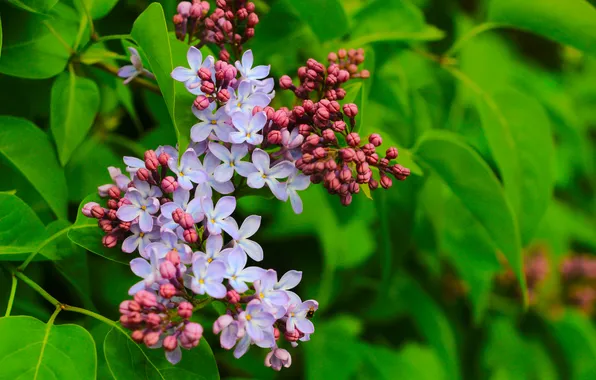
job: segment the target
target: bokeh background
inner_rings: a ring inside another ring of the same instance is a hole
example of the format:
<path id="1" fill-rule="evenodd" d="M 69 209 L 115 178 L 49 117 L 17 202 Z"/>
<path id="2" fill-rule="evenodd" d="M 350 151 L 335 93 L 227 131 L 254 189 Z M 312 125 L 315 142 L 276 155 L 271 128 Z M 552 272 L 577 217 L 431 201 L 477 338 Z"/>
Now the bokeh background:
<path id="1" fill-rule="evenodd" d="M 310 57 L 325 62 L 328 53 L 339 48 L 365 48 L 365 67 L 372 74 L 353 93 L 363 115 L 361 131 L 382 133 L 386 146 L 395 145 L 401 150 L 398 162 L 412 170 L 412 176 L 388 190 L 373 191 L 371 200 L 360 194 L 347 209 L 315 184 L 303 194 L 304 212 L 295 216 L 289 204 L 250 196 L 240 200 L 240 214 L 262 214 L 264 223 L 256 238 L 265 248 L 265 265 L 282 273 L 290 269 L 303 270 L 304 278 L 297 291 L 305 298 L 316 298 L 321 306 L 313 319 L 317 329 L 311 340 L 293 352 L 293 366 L 279 374 L 263 366 L 264 351 L 254 349 L 237 361 L 206 333 L 217 358 L 222 378 L 400 379 L 596 379 L 596 332 L 593 315 L 596 298 L 596 169 L 596 9 L 584 0 L 537 1 L 487 0 L 345 0 L 255 0 L 260 21 L 250 45 L 258 64 L 272 64 L 272 76 L 291 75 Z M 122 166 L 121 155 L 137 155 L 160 144 L 175 144 L 175 134 L 162 98 L 140 88 L 123 89 L 118 79 L 92 67 L 83 69 L 100 85 L 101 104 L 91 132 L 65 167 L 72 221 L 81 200 L 109 179 L 106 166 Z M 31 277 L 61 299 L 96 310 L 114 319 L 133 279 L 129 269 L 66 242 L 57 248 L 64 260 L 34 263 L 29 269 Z M 0 74 L 0 114 L 25 117 L 47 131 L 50 112 L 50 91 L 54 78 L 35 80 Z M 474 182 L 479 164 L 507 187 L 517 186 L 516 237 L 495 218 L 497 205 L 486 200 Z M 15 190 L 49 226 L 54 217 L 44 200 L 0 154 L 1 190 Z M 108 15 L 94 22 L 99 35 L 126 34 L 149 1 L 119 1 Z M 529 305 L 524 309 L 521 289 L 495 236 L 521 242 Z M 14 314 L 29 314 L 46 321 L 52 311 L 33 291 L 19 286 Z M 458 139 L 460 150 L 427 147 L 426 156 L 419 153 L 422 136 L 439 129 Z M 83 324 L 95 335 L 99 350 L 106 327 L 93 321 L 64 313 L 59 318 Z M 8 299 L 9 276 L 0 270 L 0 305 Z M 278 90 L 274 107 L 294 105 L 292 94 Z M 4 17 L 14 11 L 4 3 L 0 7 L 5 34 L 16 22 Z M 177 1 L 161 1 L 169 22 L 176 11 Z M 119 40 L 105 43 L 118 54 L 126 54 Z M 99 379 L 109 376 L 100 354 Z M 486 215 L 479 217 L 474 205 L 486 208 Z M 32 49 L 31 60 L 46 59 Z"/>

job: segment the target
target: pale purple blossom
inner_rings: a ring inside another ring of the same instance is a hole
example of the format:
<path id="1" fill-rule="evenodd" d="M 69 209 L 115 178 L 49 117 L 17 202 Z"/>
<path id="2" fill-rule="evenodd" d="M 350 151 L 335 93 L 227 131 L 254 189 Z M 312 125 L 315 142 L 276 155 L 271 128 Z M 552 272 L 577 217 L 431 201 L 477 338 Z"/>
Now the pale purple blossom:
<path id="1" fill-rule="evenodd" d="M 208 180 L 198 185 L 196 192 L 195 197 L 201 197 L 205 196 L 211 198 L 213 194 L 212 189 L 221 194 L 231 194 L 234 190 L 234 186 L 230 179 L 224 181 L 220 181 L 215 178 L 215 171 L 221 162 L 217 157 L 209 152 L 205 155 L 204 162 L 204 169 L 208 176 Z"/>
<path id="2" fill-rule="evenodd" d="M 188 264 L 191 262 L 192 254 L 191 248 L 181 240 L 179 238 L 177 234 L 168 229 L 161 229 L 160 240 L 152 243 L 146 246 L 144 251 L 141 251 L 141 255 L 146 258 L 149 258 L 154 253 L 158 259 L 165 258 L 169 251 L 174 251 L 178 253 L 182 262 Z"/>
<path id="3" fill-rule="evenodd" d="M 191 128 L 191 139 L 195 142 L 201 142 L 208 139 L 212 132 L 213 132 L 219 141 L 229 142 L 229 135 L 233 130 L 230 117 L 226 112 L 224 107 L 219 108 L 214 114 L 213 112 L 217 104 L 213 102 L 204 110 L 200 111 L 193 106 L 192 111 L 194 114 L 200 121 Z"/>
<path id="4" fill-rule="evenodd" d="M 160 238 L 160 227 L 155 224 L 152 230 L 148 232 L 143 232 L 137 224 L 132 224 L 129 231 L 133 233 L 125 239 L 122 244 L 122 251 L 129 253 L 133 252 L 138 248 L 139 252 L 144 252 L 146 246 Z"/>
<path id="5" fill-rule="evenodd" d="M 214 261 L 223 259 L 223 258 L 229 250 L 228 248 L 222 251 L 223 243 L 223 239 L 222 235 L 211 235 L 206 239 L 205 248 L 205 252 L 198 251 L 193 254 L 193 262 L 197 257 L 201 257 L 207 261 L 207 263 L 211 263 Z"/>
<path id="6" fill-rule="evenodd" d="M 252 162 L 257 172 L 250 174 L 247 178 L 247 183 L 249 187 L 257 189 L 261 188 L 266 184 L 271 190 L 274 195 L 279 199 L 285 201 L 288 196 L 284 185 L 280 184 L 278 179 L 287 177 L 292 174 L 295 170 L 294 164 L 288 161 L 282 161 L 270 168 L 270 156 L 264 151 L 257 148 L 252 152 Z"/>
<path id="7" fill-rule="evenodd" d="M 213 56 L 208 56 L 203 63 L 201 51 L 194 47 L 190 47 L 187 53 L 187 59 L 190 69 L 178 66 L 171 73 L 172 78 L 185 84 L 186 88 L 192 93 L 196 95 L 203 94 L 200 90 L 201 79 L 199 78 L 198 73 L 199 69 L 203 67 L 211 70 L 214 64 Z"/>
<path id="8" fill-rule="evenodd" d="M 296 169 L 294 172 L 288 179 L 284 186 L 291 203 L 293 210 L 296 214 L 302 213 L 303 209 L 303 204 L 301 199 L 297 192 L 305 190 L 309 187 L 310 183 L 310 177 L 305 175 L 301 173 Z"/>
<path id="9" fill-rule="evenodd" d="M 237 91 L 230 91 L 230 99 L 226 104 L 225 109 L 228 114 L 233 116 L 234 113 L 241 112 L 250 115 L 255 106 L 264 107 L 270 103 L 271 99 L 266 94 L 258 92 L 254 92 L 250 81 L 240 81 Z"/>
<path id="10" fill-rule="evenodd" d="M 258 299 L 267 307 L 267 310 L 278 317 L 281 317 L 285 312 L 284 306 L 290 301 L 290 298 L 284 290 L 275 289 L 275 285 L 277 282 L 277 275 L 275 271 L 270 269 L 263 274 L 260 279 L 254 282 L 255 294 Z"/>
<path id="11" fill-rule="evenodd" d="M 153 252 L 150 257 L 150 262 L 149 262 L 143 258 L 135 258 L 130 263 L 130 268 L 135 275 L 144 279 L 132 286 L 129 290 L 129 295 L 133 295 L 142 290 L 154 287 L 162 278 L 159 270 L 160 260 Z"/>
<path id="12" fill-rule="evenodd" d="M 127 47 L 131 55 L 130 58 L 132 65 L 126 65 L 120 68 L 118 72 L 118 76 L 125 79 L 123 83 L 126 85 L 127 84 L 140 75 L 144 75 L 151 78 L 155 78 L 153 74 L 144 68 L 139 54 L 137 50 L 133 47 Z"/>
<path id="13" fill-rule="evenodd" d="M 112 184 L 106 184 L 98 187 L 98 192 L 100 197 L 104 197 L 108 196 L 108 191 L 111 187 L 115 185 L 122 191 L 127 191 L 128 185 L 131 181 L 130 177 L 126 175 L 122 174 L 121 169 L 114 167 L 108 167 L 108 171 L 113 182 Z"/>
<path id="14" fill-rule="evenodd" d="M 246 177 L 251 173 L 255 171 L 254 166 L 250 163 L 242 160 L 248 153 L 248 146 L 245 144 L 233 144 L 230 151 L 224 146 L 214 142 L 209 142 L 209 151 L 222 162 L 215 168 L 214 175 L 215 180 L 222 182 L 228 181 L 232 178 L 235 170 L 241 176 Z"/>
<path id="15" fill-rule="evenodd" d="M 163 228 L 174 230 L 178 227 L 177 223 L 172 220 L 172 213 L 179 208 L 192 216 L 195 223 L 198 223 L 202 221 L 204 216 L 200 202 L 200 198 L 195 197 L 194 199 L 189 202 L 190 196 L 190 192 L 180 187 L 173 192 L 173 201 L 165 203 L 161 207 L 161 214 L 158 219 Z"/>
<path id="16" fill-rule="evenodd" d="M 254 60 L 252 50 L 248 49 L 243 55 L 241 61 L 236 61 L 235 65 L 240 74 L 242 79 L 257 80 L 263 79 L 269 75 L 270 69 L 270 65 L 263 65 L 257 66 L 253 68 Z"/>
<path id="17" fill-rule="evenodd" d="M 286 160 L 291 161 L 295 161 L 301 157 L 302 155 L 300 147 L 304 141 L 304 136 L 299 133 L 299 128 L 294 128 L 291 133 L 285 127 L 281 132 L 281 149 L 277 152 L 273 153 L 273 157 L 282 157 Z"/>
<path id="18" fill-rule="evenodd" d="M 139 224 L 141 231 L 146 232 L 152 231 L 154 222 L 152 214 L 159 212 L 159 201 L 153 197 L 144 197 L 140 192 L 131 187 L 125 197 L 131 204 L 124 204 L 117 210 L 117 217 L 123 221 L 130 222 L 139 217 Z"/>
<path id="19" fill-rule="evenodd" d="M 252 80 L 253 92 L 258 93 L 263 93 L 267 95 L 271 100 L 275 97 L 275 93 L 274 88 L 275 82 L 273 78 L 267 78 L 267 79 L 260 81 L 257 80 L 253 81 Z"/>
<path id="20" fill-rule="evenodd" d="M 249 256 L 256 261 L 261 261 L 263 258 L 263 248 L 256 242 L 248 238 L 252 237 L 256 233 L 260 226 L 261 220 L 261 216 L 255 215 L 247 216 L 239 229 L 235 220 L 231 218 L 230 222 L 233 222 L 234 226 L 233 230 L 230 234 L 233 238 L 234 244 L 239 247 Z"/>
<path id="21" fill-rule="evenodd" d="M 261 268 L 253 266 L 251 267 L 245 268 L 247 261 L 247 257 L 240 247 L 236 247 L 227 255 L 225 260 L 226 268 L 226 273 L 225 278 L 228 279 L 230 286 L 239 293 L 245 293 L 248 289 L 246 282 L 252 283 L 258 279 L 264 274 L 265 270 Z"/>
<path id="22" fill-rule="evenodd" d="M 314 300 L 309 300 L 299 303 L 291 303 L 288 308 L 286 313 L 287 317 L 286 324 L 286 330 L 289 332 L 293 332 L 297 329 L 306 334 L 310 334 L 314 333 L 314 325 L 307 316 L 309 312 L 315 312 L 318 308 L 318 302 Z M 299 297 L 297 301 L 300 301 Z"/>
<path id="23" fill-rule="evenodd" d="M 248 335 L 259 347 L 273 347 L 275 343 L 273 329 L 273 325 L 276 320 L 274 316 L 263 308 L 263 304 L 257 300 L 253 300 L 247 304 L 246 310 L 239 315 L 239 320 L 243 321 Z"/>
<path id="24" fill-rule="evenodd" d="M 191 147 L 184 152 L 179 163 L 173 159 L 168 160 L 168 167 L 177 175 L 177 180 L 179 184 L 183 189 L 190 190 L 193 188 L 192 182 L 199 184 L 208 180 L 208 177 L 199 160 L 195 151 Z"/>
<path id="25" fill-rule="evenodd" d="M 222 230 L 230 234 L 234 226 L 230 220 L 230 216 L 234 211 L 236 207 L 236 199 L 231 196 L 226 196 L 221 198 L 214 207 L 212 199 L 207 197 L 202 198 L 202 206 L 205 217 L 206 226 L 210 234 L 221 234 Z"/>
<path id="26" fill-rule="evenodd" d="M 192 291 L 197 294 L 207 294 L 212 297 L 217 298 L 224 298 L 226 294 L 226 289 L 222 282 L 226 272 L 224 263 L 219 261 L 215 261 L 209 264 L 203 257 L 196 257 L 193 262 L 192 267 L 193 274 L 190 286 Z"/>
<path id="27" fill-rule="evenodd" d="M 151 186 L 147 181 L 142 181 L 135 177 L 133 181 L 134 189 L 140 193 L 144 197 L 153 197 L 157 198 L 162 196 L 163 194 L 159 186 Z"/>
<path id="28" fill-rule="evenodd" d="M 274 347 L 271 352 L 268 353 L 265 359 L 265 366 L 270 367 L 276 371 L 280 371 L 282 367 L 289 368 L 291 365 L 292 361 L 290 353 L 287 350 L 276 347 Z"/>

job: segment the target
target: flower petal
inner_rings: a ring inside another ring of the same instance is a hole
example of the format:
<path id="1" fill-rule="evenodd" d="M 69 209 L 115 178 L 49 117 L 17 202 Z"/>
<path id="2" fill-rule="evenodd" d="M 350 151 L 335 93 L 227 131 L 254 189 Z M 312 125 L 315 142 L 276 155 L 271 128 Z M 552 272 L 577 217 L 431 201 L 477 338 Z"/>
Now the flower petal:
<path id="1" fill-rule="evenodd" d="M 252 161 L 256 169 L 260 171 L 261 172 L 268 174 L 270 166 L 270 159 L 269 154 L 262 150 L 258 148 L 253 151 L 252 156 Z"/>
<path id="2" fill-rule="evenodd" d="M 237 161 L 235 165 L 235 169 L 238 174 L 244 177 L 247 177 L 251 174 L 257 172 L 257 171 L 256 167 L 252 163 L 244 161 Z"/>
<path id="3" fill-rule="evenodd" d="M 166 351 L 166 358 L 170 363 L 174 365 L 178 363 L 181 360 L 182 356 L 182 352 L 180 346 L 178 346 L 172 351 Z"/>
<path id="4" fill-rule="evenodd" d="M 191 137 L 192 141 L 196 142 L 200 142 L 205 141 L 208 137 L 212 130 L 212 127 L 210 123 L 204 122 L 200 122 L 202 123 L 195 124 L 191 129 Z"/>
<path id="5" fill-rule="evenodd" d="M 265 183 L 265 181 L 261 173 L 258 172 L 250 174 L 247 178 L 247 182 L 248 186 L 254 189 L 259 189 L 263 187 Z"/>
<path id="6" fill-rule="evenodd" d="M 272 167 L 268 175 L 277 179 L 289 177 L 289 176 L 296 171 L 294 163 L 288 161 L 281 161 Z"/>
<path id="7" fill-rule="evenodd" d="M 172 78 L 176 80 L 176 81 L 185 82 L 192 78 L 196 76 L 196 71 L 192 71 L 192 70 L 182 67 L 176 67 L 172 72 L 171 74 Z"/>
<path id="8" fill-rule="evenodd" d="M 152 230 L 153 228 L 153 218 L 148 212 L 144 211 L 141 211 L 139 217 L 139 225 L 142 231 L 144 232 L 148 232 Z"/>
<path id="9" fill-rule="evenodd" d="M 288 190 L 288 193 L 293 211 L 297 214 L 301 214 L 303 210 L 303 205 L 302 201 L 300 197 L 296 191 L 292 189 L 293 190 Z"/>
<path id="10" fill-rule="evenodd" d="M 242 59 L 242 65 L 244 69 L 248 71 L 249 70 L 252 68 L 254 61 L 254 59 L 253 54 L 251 49 L 249 49 L 243 54 Z"/>
<path id="11" fill-rule="evenodd" d="M 138 217 L 141 212 L 141 209 L 133 205 L 123 205 L 118 209 L 117 214 L 118 219 L 123 220 L 121 221 L 129 222 L 133 220 L 137 217 Z"/>
<path id="12" fill-rule="evenodd" d="M 249 257 L 256 261 L 262 261 L 264 256 L 262 247 L 257 243 L 251 240 L 244 239 L 239 242 L 239 245 Z"/>
<path id="13" fill-rule="evenodd" d="M 218 201 L 214 211 L 215 211 L 215 219 L 221 219 L 227 217 L 233 213 L 236 207 L 236 198 L 232 196 L 225 196 Z"/>
<path id="14" fill-rule="evenodd" d="M 288 290 L 292 289 L 297 286 L 300 282 L 302 277 L 302 271 L 290 270 L 284 274 L 275 286 L 275 289 L 279 289 Z"/>
<path id="15" fill-rule="evenodd" d="M 131 271 L 136 275 L 139 277 L 144 278 L 150 275 L 152 270 L 150 264 L 145 259 L 141 258 L 136 258 L 132 260 L 131 259 L 130 265 Z"/>
<path id="16" fill-rule="evenodd" d="M 209 142 L 208 146 L 211 153 L 220 160 L 225 163 L 230 163 L 232 157 L 232 153 L 224 146 L 220 144 L 213 142 Z M 234 147 L 232 147 L 232 150 L 234 150 Z"/>
<path id="17" fill-rule="evenodd" d="M 243 239 L 253 236 L 259 228 L 261 223 L 261 216 L 257 215 L 249 215 L 244 221 L 240 229 L 240 238 Z"/>
<path id="18" fill-rule="evenodd" d="M 220 165 L 215 169 L 214 174 L 214 179 L 219 182 L 225 182 L 230 180 L 233 176 L 234 172 L 234 168 L 232 168 L 229 164 L 225 163 Z"/>
<path id="19" fill-rule="evenodd" d="M 259 65 L 250 70 L 250 74 L 249 76 L 251 80 L 259 80 L 264 78 L 268 76 L 270 71 L 270 65 Z"/>
<path id="20" fill-rule="evenodd" d="M 197 72 L 201 66 L 202 62 L 202 54 L 200 50 L 193 46 L 191 46 L 188 51 L 187 54 L 187 60 L 189 64 L 191 69 L 195 74 L 195 76 Z"/>
<path id="21" fill-rule="evenodd" d="M 127 253 L 131 253 L 135 251 L 139 245 L 141 238 L 137 235 L 131 235 L 124 240 L 122 244 L 122 251 L 126 252 Z"/>
<path id="22" fill-rule="evenodd" d="M 205 291 L 209 296 L 220 299 L 225 297 L 227 292 L 226 288 L 223 284 L 219 283 L 207 283 L 203 286 L 205 287 Z M 216 263 L 215 261 L 212 265 Z"/>

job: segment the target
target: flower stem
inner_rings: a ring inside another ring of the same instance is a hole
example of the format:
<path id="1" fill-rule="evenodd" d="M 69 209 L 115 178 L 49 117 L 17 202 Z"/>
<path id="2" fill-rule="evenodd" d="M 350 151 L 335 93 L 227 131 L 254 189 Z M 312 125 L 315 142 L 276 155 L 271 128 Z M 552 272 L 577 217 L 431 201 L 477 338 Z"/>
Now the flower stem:
<path id="1" fill-rule="evenodd" d="M 9 267 L 12 275 L 16 277 L 24 282 L 37 292 L 49 302 L 56 306 L 60 306 L 62 305 L 57 299 L 52 296 L 39 285 L 17 269 L 13 267 Z"/>
<path id="2" fill-rule="evenodd" d="M 203 299 L 192 303 L 194 304 L 193 312 L 201 309 L 213 302 L 215 300 L 211 297 L 210 297 Z"/>
<path id="3" fill-rule="evenodd" d="M 455 55 L 470 39 L 482 33 L 494 29 L 503 27 L 503 25 L 495 23 L 487 22 L 478 25 L 474 27 L 467 32 L 454 43 L 443 56 L 448 57 Z"/>
<path id="4" fill-rule="evenodd" d="M 141 78 L 137 77 L 130 82 L 151 91 L 157 94 L 161 95 L 161 92 L 158 86 L 151 82 Z M 118 68 L 114 66 L 101 62 L 96 62 L 93 66 L 98 68 L 106 72 L 116 76 L 118 75 Z"/>
<path id="5" fill-rule="evenodd" d="M 18 271 L 24 271 L 31 261 L 35 258 L 38 253 L 50 243 L 62 235 L 70 230 L 72 226 L 63 229 L 59 231 L 41 243 L 39 247 L 32 253 L 27 258 L 18 268 Z"/>
<path id="6" fill-rule="evenodd" d="M 9 316 L 12 310 L 13 305 L 16 293 L 17 285 L 17 279 L 15 275 L 11 273 L 12 281 L 11 290 L 5 315 L 5 317 Z"/>

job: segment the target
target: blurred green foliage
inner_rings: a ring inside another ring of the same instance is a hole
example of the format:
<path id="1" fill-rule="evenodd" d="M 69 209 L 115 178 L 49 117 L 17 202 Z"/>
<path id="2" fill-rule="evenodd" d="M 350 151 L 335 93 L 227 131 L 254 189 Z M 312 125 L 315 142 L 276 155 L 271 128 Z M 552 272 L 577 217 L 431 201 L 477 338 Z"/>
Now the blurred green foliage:
<path id="1" fill-rule="evenodd" d="M 32 316 L 0 318 L 0 377 L 47 378 L 52 370 L 58 378 L 175 378 L 217 378 L 214 354 L 221 378 L 398 379 L 596 379 L 596 331 L 592 308 L 567 303 L 558 270 L 565 257 L 575 253 L 596 254 L 596 11 L 593 3 L 582 0 L 345 0 L 257 0 L 260 22 L 250 43 L 258 63 L 271 64 L 273 77 L 293 73 L 310 57 L 323 62 L 330 50 L 364 47 L 370 78 L 348 87 L 348 98 L 359 105 L 359 133 L 382 133 L 385 147 L 399 146 L 399 163 L 411 169 L 412 175 L 389 190 L 372 192 L 372 200 L 360 195 L 347 209 L 314 184 L 303 194 L 304 212 L 296 216 L 288 204 L 252 197 L 240 199 L 241 212 L 262 214 L 264 225 L 255 238 L 265 247 L 265 265 L 283 272 L 293 268 L 305 273 L 298 292 L 322 304 L 314 319 L 317 332 L 295 351 L 292 367 L 279 375 L 262 365 L 265 353 L 254 349 L 237 361 L 208 333 L 205 342 L 174 371 L 157 352 L 145 352 L 111 327 L 81 314 L 60 313 L 54 324 L 53 308 L 34 291 L 19 281 L 11 315 Z M 193 116 L 183 110 L 193 99 L 170 75 L 172 68 L 185 63 L 186 45 L 172 37 L 172 18 L 178 1 L 162 0 L 161 6 L 140 0 L 11 0 L 0 5 L 0 162 L 4 175 L 0 185 L 0 260 L 19 263 L 43 246 L 26 275 L 62 302 L 84 307 L 114 320 L 133 278 L 122 253 L 102 247 L 100 230 L 79 212 L 83 199 L 93 199 L 96 186 L 110 181 L 106 166 L 122 166 L 121 155 L 138 156 L 160 144 L 187 144 Z M 126 49 L 135 41 L 156 76 L 163 98 L 140 87 L 128 87 L 100 67 L 125 65 Z M 529 280 L 527 255 L 537 246 L 544 247 L 549 265 L 539 288 Z M 0 271 L 0 305 L 6 305 L 14 285 L 8 265 Z M 293 94 L 279 90 L 274 107 L 294 105 Z M 498 278 L 511 269 L 513 292 L 504 294 Z M 74 362 L 57 363 L 60 349 Z"/>

